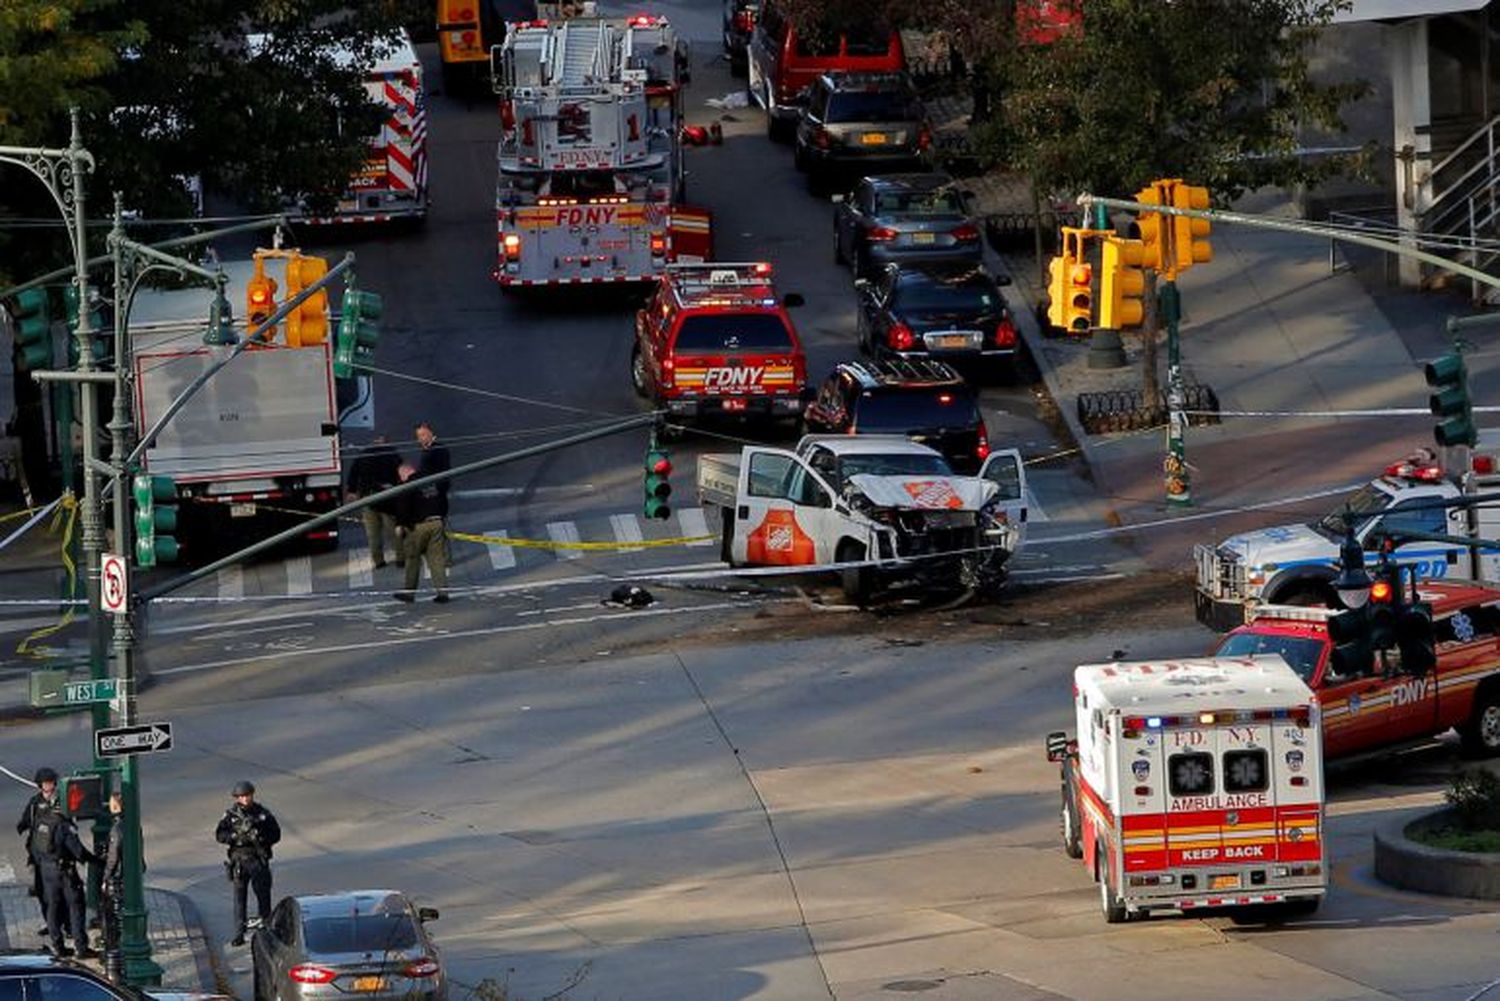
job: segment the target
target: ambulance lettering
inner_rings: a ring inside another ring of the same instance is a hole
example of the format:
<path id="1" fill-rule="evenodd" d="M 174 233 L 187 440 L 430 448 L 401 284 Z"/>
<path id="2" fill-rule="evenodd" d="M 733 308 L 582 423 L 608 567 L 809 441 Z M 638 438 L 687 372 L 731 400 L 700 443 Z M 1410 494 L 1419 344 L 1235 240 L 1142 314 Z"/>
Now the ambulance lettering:
<path id="1" fill-rule="evenodd" d="M 705 370 L 703 381 L 704 388 L 740 388 L 760 385 L 765 370 L 763 366 L 747 367 L 712 367 Z"/>
<path id="2" fill-rule="evenodd" d="M 1399 706 L 1416 704 L 1427 698 L 1427 690 L 1428 680 L 1425 676 L 1404 681 L 1394 686 L 1391 690 L 1391 700 L 1393 705 Z"/>
<path id="3" fill-rule="evenodd" d="M 1265 845 L 1251 845 L 1249 846 L 1227 846 L 1224 851 L 1225 857 L 1232 859 L 1257 859 L 1265 857 Z"/>
<path id="4" fill-rule="evenodd" d="M 1171 800 L 1170 811 L 1175 812 L 1226 809 L 1238 809 L 1269 806 L 1270 804 L 1266 793 L 1237 793 L 1233 794 L 1176 797 Z"/>
<path id="5" fill-rule="evenodd" d="M 1182 852 L 1182 858 L 1184 862 L 1207 861 L 1213 861 L 1219 857 L 1219 848 L 1205 848 L 1203 849 L 1196 849 L 1186 850 Z"/>

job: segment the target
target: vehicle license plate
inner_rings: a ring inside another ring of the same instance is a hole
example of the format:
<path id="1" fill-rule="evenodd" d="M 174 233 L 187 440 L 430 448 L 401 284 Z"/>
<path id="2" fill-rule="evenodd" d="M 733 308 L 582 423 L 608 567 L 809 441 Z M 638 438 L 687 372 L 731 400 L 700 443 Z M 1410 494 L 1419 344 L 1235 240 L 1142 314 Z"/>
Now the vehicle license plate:
<path id="1" fill-rule="evenodd" d="M 731 398 L 727 398 L 722 401 L 722 406 L 725 411 L 741 412 L 747 410 L 747 401 L 743 399 Z"/>
<path id="2" fill-rule="evenodd" d="M 341 213 L 355 213 L 358 209 L 358 201 L 351 199 L 338 201 L 337 211 Z"/>
<path id="3" fill-rule="evenodd" d="M 252 503 L 239 503 L 230 505 L 230 514 L 231 518 L 252 517 L 257 513 L 257 506 Z"/>
<path id="4" fill-rule="evenodd" d="M 961 349 L 969 346 L 969 338 L 962 334 L 947 334 L 934 336 L 931 340 L 934 347 L 949 349 Z"/>
<path id="5" fill-rule="evenodd" d="M 1227 874 L 1225 875 L 1210 875 L 1209 890 L 1240 889 L 1240 877 L 1235 874 Z"/>
<path id="6" fill-rule="evenodd" d="M 383 990 L 385 986 L 384 978 L 380 976 L 359 976 L 352 979 L 352 990 L 359 992 L 377 992 Z"/>
<path id="7" fill-rule="evenodd" d="M 867 145 L 885 145 L 888 141 L 888 136 L 884 133 L 863 133 L 861 139 L 862 144 Z"/>
<path id="8" fill-rule="evenodd" d="M 916 232 L 911 234 L 912 242 L 918 244 L 931 244 L 935 242 L 936 234 L 931 232 Z"/>

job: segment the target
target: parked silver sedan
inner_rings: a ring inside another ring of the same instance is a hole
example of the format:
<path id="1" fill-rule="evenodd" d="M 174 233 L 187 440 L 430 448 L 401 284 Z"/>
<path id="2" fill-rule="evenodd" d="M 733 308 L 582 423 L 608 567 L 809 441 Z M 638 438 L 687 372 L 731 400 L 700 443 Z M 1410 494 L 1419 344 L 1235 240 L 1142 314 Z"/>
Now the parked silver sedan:
<path id="1" fill-rule="evenodd" d="M 255 932 L 251 943 L 255 1001 L 345 1001 L 352 998 L 362 1001 L 446 1001 L 448 986 L 440 952 L 429 936 L 424 923 L 438 919 L 437 910 L 417 907 L 403 894 L 386 889 L 282 898 L 268 922 Z"/>
<path id="2" fill-rule="evenodd" d="M 857 277 L 868 276 L 887 264 L 954 261 L 978 266 L 982 259 L 981 233 L 977 220 L 969 215 L 966 193 L 955 187 L 952 179 L 943 173 L 913 173 L 861 178 L 847 196 L 835 196 L 834 230 L 836 262 L 849 264 Z"/>

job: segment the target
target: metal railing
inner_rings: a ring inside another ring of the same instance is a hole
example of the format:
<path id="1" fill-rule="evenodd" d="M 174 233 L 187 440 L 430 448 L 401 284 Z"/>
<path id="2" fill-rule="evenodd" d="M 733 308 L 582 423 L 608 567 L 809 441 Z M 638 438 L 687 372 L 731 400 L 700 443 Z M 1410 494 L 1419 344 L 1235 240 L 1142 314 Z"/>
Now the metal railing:
<path id="1" fill-rule="evenodd" d="M 1418 181 L 1418 194 L 1430 193 L 1417 219 L 1420 231 L 1450 238 L 1449 252 L 1456 260 L 1481 268 L 1500 257 L 1493 240 L 1500 231 L 1500 133 L 1500 116 L 1487 122 L 1435 164 L 1427 176 Z M 1476 282 L 1472 282 L 1471 297 L 1477 302 L 1484 293 Z"/>

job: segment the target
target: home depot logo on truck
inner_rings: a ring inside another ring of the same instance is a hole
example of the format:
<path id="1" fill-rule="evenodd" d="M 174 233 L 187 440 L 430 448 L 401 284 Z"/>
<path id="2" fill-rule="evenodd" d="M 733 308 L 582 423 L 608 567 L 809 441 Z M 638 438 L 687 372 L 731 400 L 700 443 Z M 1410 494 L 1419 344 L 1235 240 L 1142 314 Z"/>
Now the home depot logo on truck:
<path id="1" fill-rule="evenodd" d="M 1078 738 L 1058 732 L 1047 735 L 1048 758 L 1061 764 L 1062 838 L 1067 854 L 1081 859 L 1099 884 L 1103 917 L 1112 924 L 1156 910 L 1279 905 L 1306 912 L 1316 908 L 1327 889 L 1324 849 L 1321 717 L 1311 690 L 1279 656 L 1083 665 L 1073 674 Z"/>

